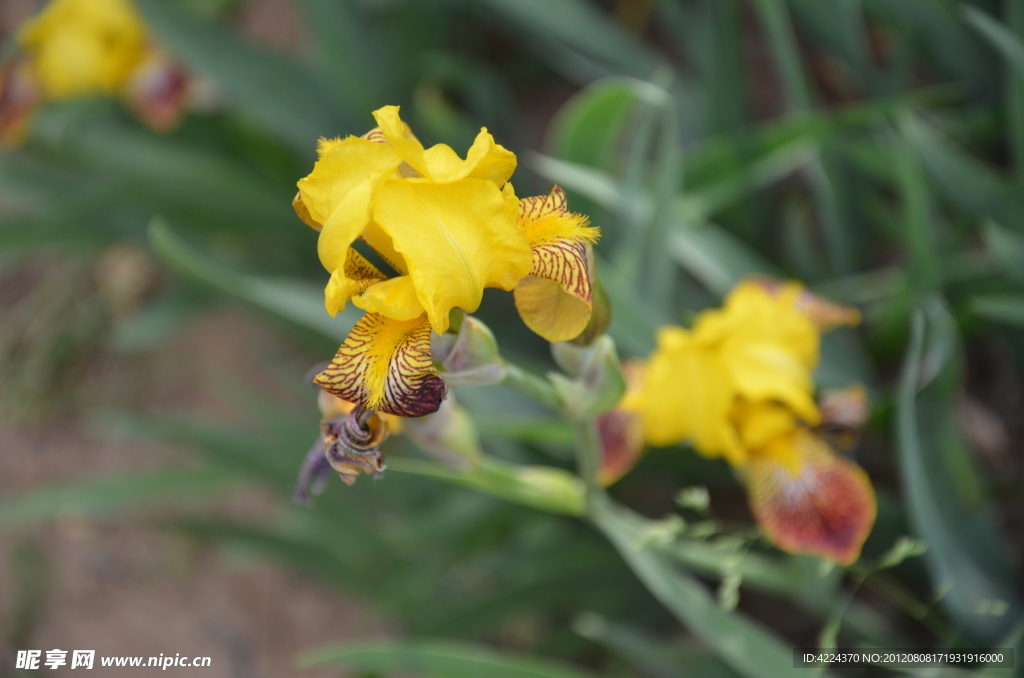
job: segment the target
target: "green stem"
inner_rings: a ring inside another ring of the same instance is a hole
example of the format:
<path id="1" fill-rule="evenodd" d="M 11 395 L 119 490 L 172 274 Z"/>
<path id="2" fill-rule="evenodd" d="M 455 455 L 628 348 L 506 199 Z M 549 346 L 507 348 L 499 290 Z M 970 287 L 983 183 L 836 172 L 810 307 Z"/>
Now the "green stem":
<path id="1" fill-rule="evenodd" d="M 549 380 L 545 378 L 527 371 L 513 363 L 505 361 L 506 375 L 502 383 L 536 401 L 557 411 L 561 411 L 563 407 L 562 401 Z"/>

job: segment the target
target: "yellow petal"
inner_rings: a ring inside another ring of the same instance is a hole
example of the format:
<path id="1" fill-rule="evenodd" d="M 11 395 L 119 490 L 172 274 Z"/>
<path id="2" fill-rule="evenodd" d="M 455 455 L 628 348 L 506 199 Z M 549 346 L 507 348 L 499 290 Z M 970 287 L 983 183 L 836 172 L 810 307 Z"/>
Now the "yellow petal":
<path id="1" fill-rule="evenodd" d="M 363 184 L 373 175 L 383 172 L 387 174 L 397 168 L 401 160 L 391 147 L 356 137 L 348 137 L 342 140 L 322 140 L 318 146 L 319 158 L 310 174 L 297 183 L 302 202 L 315 223 L 325 224 L 349 193 L 355 188 Z"/>
<path id="2" fill-rule="evenodd" d="M 424 316 L 408 321 L 397 321 L 369 312 L 355 326 L 329 366 L 313 380 L 325 390 L 349 402 L 361 403 L 368 408 L 404 417 L 422 416 L 437 411 L 446 394 L 446 386 L 433 367 L 430 345 L 431 327 Z"/>
<path id="3" fill-rule="evenodd" d="M 798 428 L 798 423 L 792 412 L 782 405 L 770 401 L 752 402 L 742 399 L 734 403 L 732 411 L 732 418 L 735 423 L 743 444 L 749 449 L 760 449 L 776 438 L 783 435 L 787 435 Z"/>
<path id="4" fill-rule="evenodd" d="M 736 395 L 731 372 L 717 351 L 698 344 L 691 333 L 682 328 L 666 327 L 658 332 L 658 348 L 647 362 L 640 395 L 623 401 L 622 406 L 638 411 L 643 417 L 645 434 L 649 443 L 655 446 L 668 446 L 690 440 L 697 452 L 710 457 L 724 456 L 731 464 L 739 466 L 746 462 L 746 452 L 729 417 Z"/>
<path id="5" fill-rule="evenodd" d="M 24 26 L 18 34 L 18 42 L 31 60 L 33 68 L 47 96 L 52 99 L 62 99 L 94 93 L 114 94 L 126 83 L 131 73 L 144 58 L 146 50 L 146 29 L 130 0 L 54 0 L 38 15 Z"/>
<path id="6" fill-rule="evenodd" d="M 526 325 L 532 330 L 552 343 L 575 339 L 583 332 L 591 318 L 593 292 L 588 245 L 596 241 L 600 231 L 587 225 L 588 220 L 585 216 L 568 212 L 564 192 L 556 185 L 549 195 L 520 200 L 518 222 L 526 235 L 532 250 L 532 267 L 529 276 L 518 285 L 514 292 L 516 306 Z"/>
<path id="7" fill-rule="evenodd" d="M 780 400 L 808 423 L 816 424 L 820 417 L 812 397 L 813 389 L 812 373 L 818 361 L 820 337 L 817 329 L 809 319 L 795 310 L 796 295 L 791 293 L 774 296 L 757 284 L 747 281 L 737 286 L 728 296 L 722 309 L 701 314 L 694 328 L 695 341 L 703 345 L 717 347 L 730 372 L 738 394 L 752 401 Z"/>
<path id="8" fill-rule="evenodd" d="M 395 250 L 404 257 L 419 299 L 436 332 L 442 333 L 448 329 L 448 314 L 455 307 L 471 312 L 477 309 L 481 301 L 484 287 L 494 287 L 510 290 L 531 271 L 531 254 L 525 237 L 501 192 L 493 182 L 473 178 L 446 184 L 435 184 L 422 180 L 391 180 L 382 186 L 374 211 L 374 220 L 391 237 Z"/>
<path id="9" fill-rule="evenodd" d="M 862 318 L 860 312 L 856 308 L 839 304 L 808 290 L 796 282 L 788 282 L 766 277 L 757 277 L 747 281 L 760 286 L 773 296 L 792 301 L 794 309 L 806 317 L 822 332 L 842 326 L 854 326 L 859 324 Z"/>
<path id="10" fill-rule="evenodd" d="M 0 69 L 0 143 L 6 146 L 13 146 L 21 142 L 27 134 L 31 118 L 41 100 L 42 94 L 39 84 L 26 59 L 19 58 L 10 61 Z"/>
<path id="11" fill-rule="evenodd" d="M 409 276 L 400 276 L 370 286 L 363 294 L 352 299 L 354 305 L 366 311 L 379 314 L 395 320 L 405 321 L 418 318 L 425 312 L 416 295 L 416 291 Z"/>
<path id="12" fill-rule="evenodd" d="M 301 192 L 297 192 L 292 202 L 293 209 L 302 222 L 319 232 L 322 229 L 323 225 L 314 220 L 303 202 Z"/>
<path id="13" fill-rule="evenodd" d="M 403 256 L 396 251 L 390 236 L 376 223 L 370 222 L 363 231 L 361 237 L 383 260 L 397 272 L 405 274 L 409 271 Z"/>
<path id="14" fill-rule="evenodd" d="M 335 210 L 325 222 L 317 242 L 318 254 L 325 269 L 332 272 L 344 264 L 347 253 L 352 243 L 367 229 L 371 222 L 371 212 L 377 193 L 391 171 L 387 167 L 370 174 L 368 178 L 348 191 L 340 201 Z M 308 207 L 308 202 L 305 195 L 302 203 Z M 316 215 L 310 212 L 315 220 Z"/>
<path id="15" fill-rule="evenodd" d="M 438 183 L 446 183 L 468 178 L 486 179 L 501 187 L 510 178 L 517 164 L 515 155 L 495 142 L 485 128 L 481 128 L 464 161 L 455 151 L 445 144 L 438 144 L 426 150 L 415 137 L 408 126 L 401 120 L 398 106 L 386 106 L 372 113 L 378 123 L 380 132 L 408 165 L 420 175 Z"/>
<path id="16" fill-rule="evenodd" d="M 344 310 L 346 302 L 376 283 L 387 279 L 378 269 L 355 250 L 350 247 L 343 267 L 335 270 L 332 274 L 325 293 L 325 307 L 333 317 L 337 312 Z"/>
<path id="17" fill-rule="evenodd" d="M 818 555 L 844 565 L 850 565 L 857 559 L 876 517 L 875 495 L 869 479 L 862 469 L 833 452 L 823 441 L 804 429 L 798 429 L 789 435 L 779 439 L 765 450 L 752 455 L 749 468 L 748 491 L 752 512 L 766 534 L 779 548 L 791 552 Z"/>

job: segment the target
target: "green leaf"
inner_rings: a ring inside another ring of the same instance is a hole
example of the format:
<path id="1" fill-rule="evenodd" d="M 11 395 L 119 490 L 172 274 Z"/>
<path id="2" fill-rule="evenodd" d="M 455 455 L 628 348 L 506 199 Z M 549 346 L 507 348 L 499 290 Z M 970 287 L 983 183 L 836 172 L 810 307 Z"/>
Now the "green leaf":
<path id="1" fill-rule="evenodd" d="M 957 429 L 953 410 L 961 389 L 960 347 L 954 320 L 939 300 L 932 298 L 915 314 L 898 390 L 896 418 L 896 435 L 907 511 L 917 535 L 929 545 L 924 556 L 936 589 L 944 592 L 940 604 L 956 619 L 964 634 L 980 643 L 990 644 L 1008 632 L 1021 619 L 1021 607 L 1006 549 L 994 522 L 992 506 L 973 467 L 969 452 Z M 988 611 L 1003 606 L 1005 614 L 997 617 Z"/>
<path id="2" fill-rule="evenodd" d="M 1003 224 L 1013 227 L 1024 227 L 1020 217 L 1021 202 L 1004 178 L 988 165 L 973 157 L 947 139 L 938 131 L 915 116 L 906 116 L 901 122 L 901 131 L 914 147 L 925 168 L 938 188 L 937 194 L 948 200 L 967 213 L 978 218 L 990 217 Z"/>
<path id="3" fill-rule="evenodd" d="M 305 652 L 298 657 L 298 665 L 303 668 L 325 665 L 341 665 L 352 669 L 385 673 L 413 673 L 429 678 L 585 678 L 593 674 L 550 660 L 509 652 L 498 652 L 484 646 L 441 641 L 420 641 L 399 643 L 361 643 L 330 647 Z"/>
<path id="4" fill-rule="evenodd" d="M 544 39 L 557 41 L 572 49 L 620 69 L 625 73 L 643 78 L 649 76 L 662 63 L 659 56 L 599 11 L 594 5 L 583 0 L 486 0 L 487 4 L 519 25 L 519 29 Z"/>
<path id="5" fill-rule="evenodd" d="M 1006 26 L 978 8 L 965 3 L 960 3 L 966 22 L 980 34 L 991 46 L 997 50 L 1017 77 L 1024 81 L 1024 42 Z"/>
<path id="6" fill-rule="evenodd" d="M 176 500 L 212 494 L 239 482 L 238 477 L 219 469 L 172 469 L 155 472 L 135 474 L 93 481 L 80 481 L 41 488 L 20 496 L 6 497 L 0 504 L 0 529 L 10 529 L 70 515 L 95 517 L 109 514 L 126 508 L 159 501 Z"/>
<path id="7" fill-rule="evenodd" d="M 982 232 L 987 249 L 1002 265 L 1004 272 L 1009 276 L 1019 281 L 1024 281 L 1024 237 L 1003 227 L 994 221 L 990 220 L 983 227 Z"/>
<path id="8" fill-rule="evenodd" d="M 1024 326 L 1024 296 L 1005 294 L 990 294 L 988 295 L 978 295 L 971 298 L 970 303 L 970 310 L 977 315 L 993 321 L 1015 326 Z"/>
<path id="9" fill-rule="evenodd" d="M 227 96 L 230 104 L 240 113 L 312 157 L 317 137 L 334 136 L 347 127 L 331 113 L 332 108 L 321 94 L 318 84 L 307 72 L 287 59 L 245 42 L 222 27 L 194 16 L 173 3 L 162 0 L 137 0 L 137 5 L 163 45 L 191 71 L 214 79 Z"/>
<path id="10" fill-rule="evenodd" d="M 807 676 L 805 671 L 793 668 L 792 648 L 740 613 L 723 610 L 704 585 L 674 564 L 671 559 L 654 549 L 637 543 L 637 535 L 642 534 L 648 521 L 626 509 L 615 505 L 605 495 L 597 495 L 591 503 L 591 517 L 650 591 L 706 646 L 711 649 L 734 670 L 748 678 L 781 678 Z"/>
<path id="11" fill-rule="evenodd" d="M 390 470 L 424 476 L 447 481 L 510 501 L 548 512 L 579 516 L 584 513 L 584 489 L 582 481 L 572 473 L 555 467 L 517 465 L 492 457 L 485 456 L 472 467 L 457 469 L 429 461 L 404 458 L 391 458 L 388 464 Z"/>
<path id="12" fill-rule="evenodd" d="M 611 78 L 594 83 L 575 95 L 559 109 L 549 128 L 549 148 L 551 155 L 559 159 L 604 170 L 611 170 L 620 137 L 637 103 L 635 81 L 622 78 Z"/>
<path id="13" fill-rule="evenodd" d="M 323 306 L 323 292 L 317 287 L 302 281 L 282 279 L 267 279 L 238 273 L 199 253 L 178 237 L 166 222 L 154 218 L 149 227 L 150 244 L 157 255 L 179 271 L 244 300 L 271 313 L 337 341 L 343 341 L 357 320 L 357 312 L 349 310 L 332 319 Z"/>

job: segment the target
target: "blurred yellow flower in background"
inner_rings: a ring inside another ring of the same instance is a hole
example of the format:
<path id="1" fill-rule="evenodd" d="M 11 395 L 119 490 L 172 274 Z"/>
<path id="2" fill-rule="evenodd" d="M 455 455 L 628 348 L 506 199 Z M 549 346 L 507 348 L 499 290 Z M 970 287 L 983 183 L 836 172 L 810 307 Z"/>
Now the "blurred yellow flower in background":
<path id="1" fill-rule="evenodd" d="M 350 302 L 367 312 L 343 344 L 331 365 L 315 379 L 322 388 L 344 399 L 382 412 L 410 417 L 436 412 L 447 391 L 431 361 L 430 334 L 447 332 L 453 309 L 472 312 L 480 306 L 485 288 L 516 289 L 516 303 L 527 325 L 553 342 L 578 337 L 591 318 L 592 284 L 589 245 L 597 239 L 598 230 L 587 225 L 585 217 L 568 212 L 564 193 L 556 186 L 549 195 L 518 200 L 509 181 L 516 167 L 516 156 L 495 142 L 486 129 L 482 129 L 464 159 L 444 143 L 425 149 L 400 117 L 398 106 L 386 106 L 373 113 L 378 126 L 362 136 L 321 141 L 314 170 L 299 182 L 293 205 L 300 218 L 319 232 L 318 251 L 322 264 L 332 274 L 325 291 L 325 307 L 333 316 Z M 361 240 L 391 268 L 393 275 L 385 274 L 352 246 L 357 239 Z"/>
<path id="2" fill-rule="evenodd" d="M 148 29 L 130 0 L 53 0 L 38 15 L 22 26 L 17 35 L 18 54 L 4 67 L 5 76 L 0 79 L 0 137 L 9 144 L 18 142 L 24 136 L 31 113 L 41 103 L 97 94 L 121 96 L 148 125 L 161 130 L 172 127 L 180 118 L 187 92 L 187 80 L 174 63 L 151 41 Z"/>
<path id="3" fill-rule="evenodd" d="M 613 416 L 602 425 L 612 431 L 642 431 L 642 436 L 619 436 L 617 445 L 606 445 L 614 470 L 603 478 L 610 484 L 627 471 L 640 455 L 639 437 L 654 446 L 667 446 L 689 441 L 702 456 L 722 457 L 746 474 L 751 510 L 771 540 L 785 550 L 817 554 L 845 564 L 855 560 L 875 518 L 875 497 L 865 472 L 835 453 L 813 429 L 822 423 L 822 414 L 814 399 L 813 371 L 818 364 L 820 333 L 835 326 L 859 322 L 859 313 L 814 296 L 797 283 L 752 279 L 737 284 L 720 308 L 700 313 L 691 329 L 670 326 L 659 330 L 656 350 L 644 364 L 633 367 L 630 387 Z"/>

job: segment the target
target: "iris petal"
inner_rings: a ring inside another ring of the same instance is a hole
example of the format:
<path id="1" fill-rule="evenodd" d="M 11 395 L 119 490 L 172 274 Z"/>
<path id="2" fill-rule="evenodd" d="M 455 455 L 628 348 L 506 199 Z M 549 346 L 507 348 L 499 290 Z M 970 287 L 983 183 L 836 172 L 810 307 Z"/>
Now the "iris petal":
<path id="1" fill-rule="evenodd" d="M 346 303 L 354 296 L 361 293 L 374 284 L 386 280 L 386 276 L 354 249 L 349 247 L 344 266 L 333 272 L 325 292 L 325 306 L 332 315 L 344 309 Z"/>
<path id="2" fill-rule="evenodd" d="M 523 232 L 516 226 L 514 214 L 500 191 L 491 181 L 465 179 L 454 183 L 436 184 L 420 180 L 389 181 L 382 187 L 374 212 L 374 220 L 391 237 L 395 250 L 404 257 L 418 297 L 435 331 L 442 334 L 449 326 L 448 314 L 455 307 L 471 312 L 477 309 L 481 301 L 484 287 L 494 287 L 510 290 L 530 272 L 531 254 Z"/>
<path id="3" fill-rule="evenodd" d="M 310 174 L 297 183 L 302 202 L 311 217 L 316 223 L 325 224 L 348 194 L 355 188 L 365 183 L 369 177 L 383 170 L 388 173 L 398 167 L 401 161 L 396 152 L 389 146 L 356 137 L 348 137 L 342 140 L 321 140 L 318 149 L 319 158 Z"/>
<path id="4" fill-rule="evenodd" d="M 769 538 L 781 549 L 792 552 L 818 555 L 848 566 L 857 559 L 874 522 L 876 511 L 875 493 L 863 469 L 838 455 L 822 440 L 805 429 L 797 429 L 750 459 L 748 481 L 749 500 L 753 514 Z"/>
<path id="5" fill-rule="evenodd" d="M 532 330 L 552 343 L 574 339 L 582 333 L 590 320 L 592 312 L 593 286 L 591 278 L 591 255 L 587 246 L 597 240 L 598 229 L 588 226 L 586 217 L 568 211 L 565 192 L 556 185 L 549 195 L 526 198 L 519 202 L 518 222 L 526 235 L 532 249 L 532 267 L 530 273 L 514 290 L 516 306 L 526 325 Z"/>
<path id="6" fill-rule="evenodd" d="M 355 326 L 328 367 L 313 380 L 324 390 L 350 402 L 360 403 L 371 409 L 404 417 L 416 417 L 436 412 L 448 390 L 432 364 L 430 342 L 431 328 L 424 315 L 409 321 L 398 321 L 373 313 L 367 313 Z"/>
<path id="7" fill-rule="evenodd" d="M 383 315 L 396 320 L 411 320 L 419 317 L 425 312 L 417 297 L 415 288 L 409 276 L 400 276 L 370 286 L 364 293 L 352 300 L 354 305 L 366 311 Z"/>

